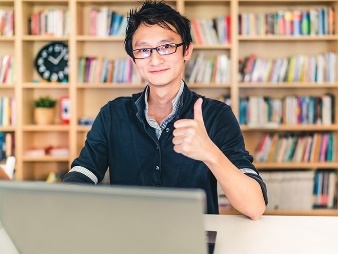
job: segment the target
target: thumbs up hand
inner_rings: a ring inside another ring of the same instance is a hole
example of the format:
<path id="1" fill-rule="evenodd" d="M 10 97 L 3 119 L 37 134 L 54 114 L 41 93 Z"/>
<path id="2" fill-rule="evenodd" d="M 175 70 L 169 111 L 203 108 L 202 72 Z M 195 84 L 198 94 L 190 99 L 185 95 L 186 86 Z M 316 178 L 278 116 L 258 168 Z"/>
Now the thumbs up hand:
<path id="1" fill-rule="evenodd" d="M 182 154 L 193 159 L 203 161 L 207 159 L 208 153 L 208 149 L 212 147 L 213 143 L 209 137 L 205 127 L 203 118 L 202 109 L 202 105 L 203 99 L 199 98 L 194 105 L 194 119 L 181 119 L 175 122 L 174 125 L 175 129 L 173 133 L 174 136 L 173 141 L 174 147 L 174 151 Z"/>

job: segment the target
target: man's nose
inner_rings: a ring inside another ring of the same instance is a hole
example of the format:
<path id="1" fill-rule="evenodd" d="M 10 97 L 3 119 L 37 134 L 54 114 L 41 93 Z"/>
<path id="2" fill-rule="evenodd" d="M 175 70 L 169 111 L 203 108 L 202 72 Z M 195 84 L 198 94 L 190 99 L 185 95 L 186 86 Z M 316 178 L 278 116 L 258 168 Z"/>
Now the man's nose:
<path id="1" fill-rule="evenodd" d="M 156 64 L 161 63 L 163 62 L 163 58 L 162 55 L 159 54 L 156 49 L 152 49 L 150 57 L 150 60 L 152 64 Z"/>

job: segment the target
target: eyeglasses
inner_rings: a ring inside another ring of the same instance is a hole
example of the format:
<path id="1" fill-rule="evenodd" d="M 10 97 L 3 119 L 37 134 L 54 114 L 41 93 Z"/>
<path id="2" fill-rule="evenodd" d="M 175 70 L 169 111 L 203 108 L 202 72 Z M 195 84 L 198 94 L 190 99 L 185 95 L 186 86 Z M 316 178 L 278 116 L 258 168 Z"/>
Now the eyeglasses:
<path id="1" fill-rule="evenodd" d="M 173 43 L 169 43 L 171 44 L 166 44 L 162 45 L 152 48 L 142 48 L 133 50 L 133 55 L 135 59 L 143 59 L 147 58 L 151 56 L 153 50 L 155 50 L 161 55 L 168 55 L 172 54 L 176 52 L 178 47 L 182 46 L 185 43 L 178 43 L 180 44 Z"/>

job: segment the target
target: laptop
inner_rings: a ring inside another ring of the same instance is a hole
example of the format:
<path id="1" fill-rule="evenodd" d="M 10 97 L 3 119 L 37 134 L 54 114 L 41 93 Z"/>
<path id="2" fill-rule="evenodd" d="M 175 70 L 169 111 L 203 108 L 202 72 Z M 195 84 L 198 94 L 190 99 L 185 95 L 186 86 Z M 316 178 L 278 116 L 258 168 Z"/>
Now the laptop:
<path id="1" fill-rule="evenodd" d="M 215 233 L 206 233 L 204 227 L 204 215 L 206 204 L 204 191 L 200 190 L 141 187 L 76 185 L 64 184 L 53 184 L 41 182 L 24 182 L 0 181 L 0 221 L 20 253 L 25 254 L 78 254 L 103 254 L 107 253 L 126 254 L 181 254 L 204 254 L 212 252 L 214 237 L 209 241 L 211 245 L 206 244 L 209 237 Z"/>

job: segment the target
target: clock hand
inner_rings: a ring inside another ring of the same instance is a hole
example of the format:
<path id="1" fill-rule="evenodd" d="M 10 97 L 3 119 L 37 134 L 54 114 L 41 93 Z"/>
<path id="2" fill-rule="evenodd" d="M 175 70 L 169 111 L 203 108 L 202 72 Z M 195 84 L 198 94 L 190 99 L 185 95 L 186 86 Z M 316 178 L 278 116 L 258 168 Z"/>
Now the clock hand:
<path id="1" fill-rule="evenodd" d="M 48 60 L 54 64 L 54 65 L 58 63 L 55 63 L 56 59 L 51 56 L 50 57 L 49 55 Z"/>
<path id="2" fill-rule="evenodd" d="M 61 53 L 55 60 L 55 64 L 58 64 L 59 62 L 66 53 L 66 52 L 65 48 Z"/>

